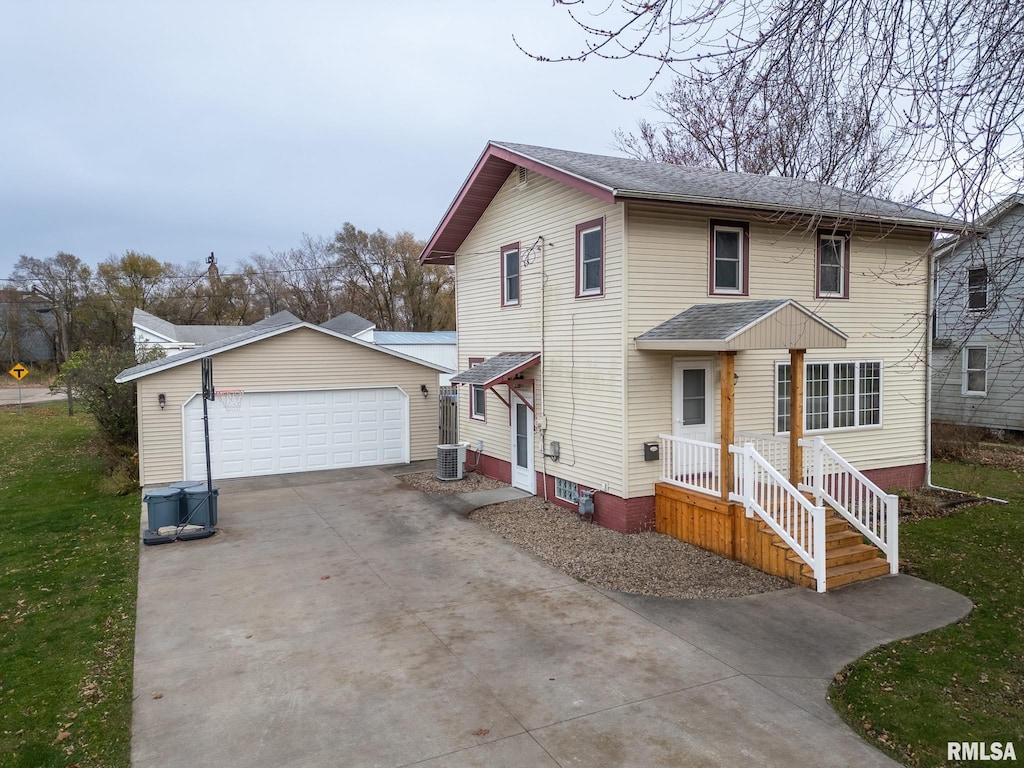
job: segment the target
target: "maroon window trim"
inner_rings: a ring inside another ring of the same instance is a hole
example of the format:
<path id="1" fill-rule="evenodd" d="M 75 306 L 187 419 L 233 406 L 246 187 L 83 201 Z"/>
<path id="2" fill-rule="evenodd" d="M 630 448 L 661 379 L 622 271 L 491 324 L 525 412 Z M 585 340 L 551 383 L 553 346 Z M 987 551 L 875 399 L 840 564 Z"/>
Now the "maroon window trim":
<path id="1" fill-rule="evenodd" d="M 475 393 L 477 389 L 484 389 L 479 385 L 470 385 L 469 410 L 469 415 L 470 419 L 483 422 L 486 422 L 486 404 L 482 415 L 475 415 L 474 408 L 475 402 Z M 470 369 L 475 365 L 484 361 L 484 357 L 468 357 L 468 365 Z M 486 398 L 486 390 L 484 390 L 484 398 Z"/>
<path id="2" fill-rule="evenodd" d="M 814 266 L 815 298 L 826 299 L 849 299 L 850 293 L 851 236 L 849 232 L 826 230 L 818 230 L 816 237 L 815 260 Z M 842 291 L 838 294 L 831 293 L 823 294 L 820 286 L 821 270 L 822 241 L 826 238 L 843 240 Z"/>
<path id="3" fill-rule="evenodd" d="M 749 274 L 750 252 L 749 222 L 711 219 L 709 226 L 708 296 L 749 296 Z M 740 291 L 716 289 L 715 282 L 715 232 L 718 227 L 741 229 L 743 233 L 741 240 Z"/>
<path id="4" fill-rule="evenodd" d="M 576 225 L 576 241 L 575 298 L 580 299 L 586 299 L 604 296 L 605 280 L 604 282 L 605 265 L 607 256 L 605 245 L 605 223 L 604 216 Z M 600 285 L 599 290 L 583 293 L 581 284 L 582 274 L 582 264 L 581 237 L 582 233 L 593 228 L 598 228 L 600 232 L 601 250 L 599 281 Z"/>
<path id="5" fill-rule="evenodd" d="M 501 306 L 519 306 L 521 302 L 522 296 L 521 261 L 516 277 L 517 289 L 517 299 L 513 301 L 507 301 L 506 296 L 507 277 L 506 270 L 506 254 L 512 251 L 519 252 L 521 258 L 520 243 L 516 242 L 502 247 L 500 250 L 501 254 L 500 260 L 501 284 Z"/>

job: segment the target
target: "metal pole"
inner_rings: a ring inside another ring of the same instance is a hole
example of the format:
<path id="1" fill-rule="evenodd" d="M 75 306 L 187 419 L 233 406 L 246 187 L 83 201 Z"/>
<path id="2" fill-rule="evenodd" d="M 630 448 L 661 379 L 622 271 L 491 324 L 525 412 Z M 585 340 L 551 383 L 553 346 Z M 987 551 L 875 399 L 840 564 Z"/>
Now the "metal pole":
<path id="1" fill-rule="evenodd" d="M 22 415 L 22 388 L 21 381 L 22 380 L 18 379 L 18 403 L 19 407 L 18 410 L 19 416 Z"/>

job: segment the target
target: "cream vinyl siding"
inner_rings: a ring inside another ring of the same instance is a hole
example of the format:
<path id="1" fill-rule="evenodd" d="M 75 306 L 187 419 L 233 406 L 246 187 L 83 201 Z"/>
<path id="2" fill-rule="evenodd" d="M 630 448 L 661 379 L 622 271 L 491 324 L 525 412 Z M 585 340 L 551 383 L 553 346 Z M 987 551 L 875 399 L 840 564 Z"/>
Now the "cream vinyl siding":
<path id="1" fill-rule="evenodd" d="M 850 336 L 846 349 L 808 350 L 806 361 L 882 360 L 882 426 L 820 433 L 837 451 L 861 470 L 925 462 L 925 357 L 927 277 L 926 253 L 931 233 L 884 233 L 864 227 L 852 229 L 850 299 L 814 299 L 816 232 L 732 213 L 687 213 L 634 204 L 629 210 L 629 306 L 626 327 L 628 379 L 628 496 L 649 495 L 660 472 L 657 462 L 643 462 L 642 443 L 672 430 L 672 360 L 685 355 L 635 350 L 633 338 L 694 304 L 790 297 Z M 750 221 L 749 297 L 736 298 L 708 297 L 708 218 Z M 774 434 L 774 362 L 788 360 L 788 350 L 737 353 L 736 430 Z M 714 376 L 716 436 L 721 422 L 717 354 Z"/>
<path id="2" fill-rule="evenodd" d="M 300 328 L 213 356 L 215 386 L 219 389 L 239 388 L 268 391 L 398 386 L 409 396 L 411 460 L 428 459 L 436 456 L 437 430 L 437 371 L 307 328 Z M 182 480 L 184 459 L 182 446 L 183 406 L 201 390 L 199 360 L 139 379 L 137 388 L 140 443 L 140 481 L 144 486 Z M 166 394 L 166 406 L 162 411 L 158 405 L 158 393 Z M 428 385 L 429 396 L 424 398 L 420 391 L 420 384 Z M 209 408 L 223 407 L 214 401 Z"/>
<path id="3" fill-rule="evenodd" d="M 622 305 L 622 205 L 608 205 L 530 171 L 526 185 L 517 188 L 514 171 L 459 249 L 456 258 L 457 267 L 459 370 L 467 369 L 469 357 L 489 357 L 501 352 L 542 351 L 543 383 L 540 365 L 524 372 L 524 378 L 535 379 L 536 414 L 547 419 L 545 442 L 558 441 L 562 449 L 560 462 L 547 461 L 547 474 L 595 488 L 607 482 L 609 492 L 622 496 L 624 489 L 622 460 L 623 422 Z M 469 388 L 461 387 L 460 439 L 474 447 L 483 440 L 485 454 L 511 462 L 509 410 L 492 392 L 487 393 L 486 424 L 468 417 Z M 604 216 L 603 296 L 576 299 L 576 225 Z M 501 247 L 517 242 L 528 263 L 521 265 L 521 305 L 501 307 Z M 534 439 L 535 469 L 545 470 L 540 433 Z M 546 273 L 542 350 L 541 273 Z M 529 254 L 539 237 L 544 237 L 543 257 L 539 247 Z M 505 386 L 496 387 L 506 397 Z"/>

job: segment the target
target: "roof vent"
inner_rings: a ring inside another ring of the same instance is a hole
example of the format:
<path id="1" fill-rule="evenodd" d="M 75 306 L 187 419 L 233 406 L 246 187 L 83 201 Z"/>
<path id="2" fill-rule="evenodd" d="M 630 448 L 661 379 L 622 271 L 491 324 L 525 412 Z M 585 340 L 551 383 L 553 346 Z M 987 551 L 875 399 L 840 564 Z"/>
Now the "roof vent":
<path id="1" fill-rule="evenodd" d="M 526 168 L 522 166 L 517 166 L 517 187 L 522 187 L 526 185 L 528 176 L 528 173 Z"/>

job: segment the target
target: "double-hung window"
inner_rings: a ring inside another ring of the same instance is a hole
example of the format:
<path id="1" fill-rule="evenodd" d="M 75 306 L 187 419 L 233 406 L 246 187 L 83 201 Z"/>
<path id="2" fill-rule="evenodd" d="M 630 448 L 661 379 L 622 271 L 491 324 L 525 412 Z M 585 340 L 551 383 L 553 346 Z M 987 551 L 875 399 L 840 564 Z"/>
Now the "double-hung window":
<path id="1" fill-rule="evenodd" d="M 604 258 L 603 219 L 597 219 L 577 225 L 576 230 L 576 249 L 577 259 L 576 266 L 577 278 L 576 297 L 598 296 L 603 295 L 604 283 Z"/>
<path id="2" fill-rule="evenodd" d="M 714 295 L 726 294 L 747 295 L 748 256 L 749 242 L 749 226 L 746 222 L 712 221 L 710 237 L 709 280 L 709 294 Z"/>
<path id="3" fill-rule="evenodd" d="M 835 361 L 831 362 L 810 362 L 805 364 L 804 397 L 804 430 L 809 431 L 842 429 L 881 425 L 881 363 L 877 361 Z M 789 363 L 779 363 L 776 367 L 776 433 L 785 433 L 790 431 L 791 406 L 790 393 L 791 372 Z"/>
<path id="4" fill-rule="evenodd" d="M 849 237 L 846 233 L 830 232 L 818 234 L 816 269 L 816 297 L 821 298 L 849 298 Z"/>
<path id="5" fill-rule="evenodd" d="M 964 349 L 963 378 L 962 392 L 964 395 L 981 396 L 987 394 L 987 347 L 968 347 Z"/>
<path id="6" fill-rule="evenodd" d="M 968 309 L 972 311 L 979 311 L 987 309 L 989 304 L 988 291 L 988 273 L 986 267 L 968 269 L 967 273 L 968 283 Z"/>
<path id="7" fill-rule="evenodd" d="M 502 280 L 501 300 L 502 306 L 514 306 L 520 304 L 520 253 L 519 244 L 515 243 L 501 248 Z"/>
<path id="8" fill-rule="evenodd" d="M 486 420 L 486 391 L 484 387 L 480 385 L 470 385 L 470 418 L 477 420 Z M 484 358 L 480 357 L 470 357 L 468 361 L 470 369 L 479 363 L 483 362 Z"/>

